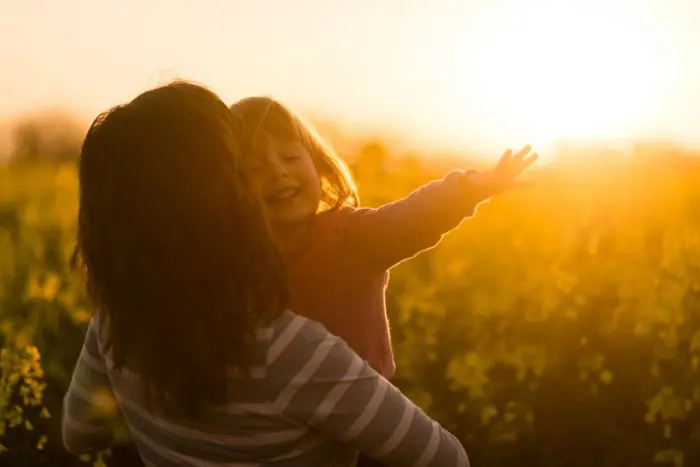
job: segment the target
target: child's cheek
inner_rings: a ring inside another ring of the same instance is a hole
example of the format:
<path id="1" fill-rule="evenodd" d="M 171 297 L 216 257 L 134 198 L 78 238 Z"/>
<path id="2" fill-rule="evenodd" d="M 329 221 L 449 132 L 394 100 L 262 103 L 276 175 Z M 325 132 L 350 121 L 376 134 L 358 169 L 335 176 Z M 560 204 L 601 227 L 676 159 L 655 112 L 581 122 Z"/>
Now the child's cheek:
<path id="1" fill-rule="evenodd" d="M 264 193 L 264 187 L 262 182 L 259 177 L 253 176 L 249 178 L 251 187 L 255 195 L 259 201 L 263 201 Z"/>

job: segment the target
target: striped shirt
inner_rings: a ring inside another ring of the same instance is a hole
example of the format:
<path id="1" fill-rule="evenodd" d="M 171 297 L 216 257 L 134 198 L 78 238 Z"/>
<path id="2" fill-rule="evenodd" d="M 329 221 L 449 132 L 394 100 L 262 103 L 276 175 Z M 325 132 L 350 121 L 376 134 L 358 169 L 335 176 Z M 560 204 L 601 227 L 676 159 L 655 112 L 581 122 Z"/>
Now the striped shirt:
<path id="1" fill-rule="evenodd" d="M 62 426 L 64 446 L 73 454 L 90 453 L 109 447 L 115 423 L 122 416 L 145 464 L 151 466 L 327 466 L 354 467 L 359 452 L 364 452 L 390 466 L 469 467 L 468 458 L 459 441 L 428 416 L 349 348 L 343 340 L 331 334 L 320 324 L 287 311 L 271 327 L 257 330 L 258 365 L 253 366 L 252 377 L 243 379 L 231 374 L 229 380 L 230 392 L 227 405 L 210 408 L 195 422 L 170 419 L 147 411 L 141 399 L 138 378 L 127 370 L 113 371 L 110 356 L 102 353 L 97 321 L 92 320 L 64 402 Z"/>

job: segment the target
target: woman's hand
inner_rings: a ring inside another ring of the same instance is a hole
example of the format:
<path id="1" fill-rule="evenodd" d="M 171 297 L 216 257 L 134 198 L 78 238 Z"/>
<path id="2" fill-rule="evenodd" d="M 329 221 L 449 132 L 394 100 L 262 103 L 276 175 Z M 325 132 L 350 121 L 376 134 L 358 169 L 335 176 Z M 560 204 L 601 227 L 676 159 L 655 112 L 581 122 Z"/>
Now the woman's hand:
<path id="1" fill-rule="evenodd" d="M 479 198 L 485 199 L 499 194 L 516 187 L 530 185 L 531 183 L 517 180 L 520 174 L 533 164 L 539 156 L 535 153 L 530 154 L 531 146 L 527 145 L 514 155 L 510 149 L 505 152 L 494 169 L 484 172 L 472 172 L 467 175 L 470 181 L 477 185 L 480 196 Z"/>

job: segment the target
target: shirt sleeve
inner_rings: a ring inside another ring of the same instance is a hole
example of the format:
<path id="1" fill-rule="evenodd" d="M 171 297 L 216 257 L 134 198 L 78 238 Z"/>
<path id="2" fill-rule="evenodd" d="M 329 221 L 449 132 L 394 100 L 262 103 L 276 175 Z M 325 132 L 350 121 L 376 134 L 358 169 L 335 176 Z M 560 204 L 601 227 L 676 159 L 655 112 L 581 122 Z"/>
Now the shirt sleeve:
<path id="1" fill-rule="evenodd" d="M 468 172 L 454 171 L 441 180 L 437 180 L 425 185 L 402 199 L 375 209 L 358 209 L 349 216 L 345 226 L 344 238 L 348 251 L 358 254 L 371 267 L 380 270 L 385 270 L 438 244 L 444 234 L 459 226 L 464 219 L 473 215 L 479 202 L 484 200 L 476 186 L 468 180 Z"/>
<path id="2" fill-rule="evenodd" d="M 457 439 L 428 416 L 389 382 L 377 373 L 339 338 L 327 332 L 321 325 L 304 320 L 306 325 L 296 324 L 297 334 L 269 369 L 275 380 L 277 392 L 274 399 L 277 408 L 292 419 L 318 430 L 331 439 L 339 441 L 358 451 L 364 452 L 388 466 L 469 467 L 469 462 L 465 450 Z"/>
<path id="3" fill-rule="evenodd" d="M 93 453 L 108 448 L 112 441 L 115 424 L 119 419 L 119 409 L 107 375 L 105 360 L 98 347 L 98 335 L 94 317 L 89 324 L 84 343 L 67 392 L 63 398 L 62 431 L 63 444 L 68 451 L 74 454 L 84 454 Z"/>

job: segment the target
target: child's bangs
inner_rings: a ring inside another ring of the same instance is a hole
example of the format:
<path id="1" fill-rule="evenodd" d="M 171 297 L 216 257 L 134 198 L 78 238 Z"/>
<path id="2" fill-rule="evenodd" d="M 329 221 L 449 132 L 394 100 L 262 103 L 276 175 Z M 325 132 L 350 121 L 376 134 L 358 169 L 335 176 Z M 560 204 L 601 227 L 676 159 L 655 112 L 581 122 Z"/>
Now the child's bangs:
<path id="1" fill-rule="evenodd" d="M 256 142 L 270 137 L 282 142 L 299 141 L 300 137 L 297 120 L 279 105 L 273 104 L 266 115 L 263 118 L 256 133 Z"/>

